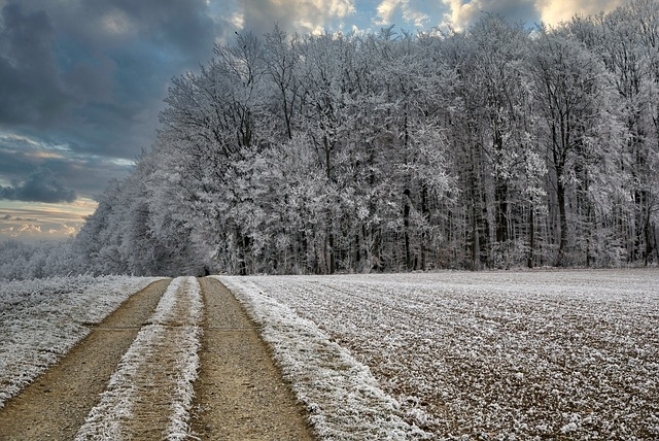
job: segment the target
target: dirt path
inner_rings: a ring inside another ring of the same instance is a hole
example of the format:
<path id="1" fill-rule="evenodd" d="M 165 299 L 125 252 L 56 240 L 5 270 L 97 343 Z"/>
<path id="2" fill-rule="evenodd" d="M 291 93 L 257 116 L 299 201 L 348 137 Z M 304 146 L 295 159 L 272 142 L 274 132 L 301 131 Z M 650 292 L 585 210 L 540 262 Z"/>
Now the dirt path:
<path id="1" fill-rule="evenodd" d="M 172 412 L 171 407 L 175 392 L 176 378 L 172 378 L 178 371 L 177 360 L 181 358 L 174 356 L 177 350 L 183 334 L 192 332 L 192 326 L 196 325 L 189 320 L 179 320 L 179 318 L 191 316 L 185 313 L 193 308 L 190 296 L 179 296 L 174 312 L 162 325 L 150 325 L 157 326 L 162 330 L 154 341 L 154 346 L 158 348 L 166 348 L 166 350 L 153 351 L 143 362 L 145 378 L 137 384 L 136 392 L 139 397 L 139 401 L 133 410 L 135 417 L 130 420 L 127 429 L 131 436 L 125 438 L 144 440 L 162 440 L 166 434 Z M 182 285 L 181 289 L 189 288 Z"/>
<path id="2" fill-rule="evenodd" d="M 186 401 L 181 394 L 191 397 L 195 370 L 200 365 L 198 378 L 194 384 L 195 399 L 193 403 L 191 426 L 194 436 L 189 439 L 236 441 L 274 440 L 310 441 L 314 439 L 306 422 L 306 414 L 282 379 L 270 356 L 267 346 L 261 341 L 255 328 L 231 293 L 219 281 L 210 278 L 200 279 L 204 305 L 202 310 L 198 287 L 195 295 L 190 289 L 195 279 L 179 284 L 164 280 L 153 284 L 133 296 L 100 324 L 59 362 L 7 403 L 0 413 L 0 441 L 72 440 L 76 438 L 82 440 L 160 440 L 172 430 L 172 403 Z M 182 375 L 181 361 L 197 355 L 199 364 L 189 364 L 183 382 L 175 380 Z M 175 425 L 181 435 L 180 439 L 185 439 L 186 425 Z M 203 336 L 199 343 L 199 327 L 203 319 Z M 181 391 L 181 383 L 190 390 Z"/>
<path id="3" fill-rule="evenodd" d="M 132 343 L 143 324 L 151 315 L 170 281 L 164 280 L 156 282 L 130 298 L 118 309 L 101 323 L 81 342 L 76 346 L 60 361 L 19 394 L 8 402 L 6 406 L 0 413 L 0 440 L 34 441 L 41 440 L 71 440 L 84 421 L 90 409 L 94 406 L 123 355 Z"/>
<path id="4" fill-rule="evenodd" d="M 141 330 L 123 358 L 118 368 L 111 378 L 99 402 L 90 413 L 85 424 L 74 438 L 79 441 L 124 440 L 159 441 L 165 439 L 184 439 L 187 431 L 187 410 L 192 402 L 193 388 L 191 382 L 195 379 L 198 366 L 199 337 L 203 307 L 199 283 L 194 277 L 181 277 L 172 281 L 149 320 Z"/>
<path id="5" fill-rule="evenodd" d="M 201 280 L 205 306 L 204 332 L 200 354 L 201 370 L 195 386 L 196 399 L 193 414 L 192 428 L 202 440 L 245 441 L 259 440 L 310 441 L 314 439 L 306 423 L 305 412 L 281 377 L 271 358 L 267 347 L 260 339 L 254 325 L 248 318 L 232 294 L 218 280 L 207 278 Z"/>

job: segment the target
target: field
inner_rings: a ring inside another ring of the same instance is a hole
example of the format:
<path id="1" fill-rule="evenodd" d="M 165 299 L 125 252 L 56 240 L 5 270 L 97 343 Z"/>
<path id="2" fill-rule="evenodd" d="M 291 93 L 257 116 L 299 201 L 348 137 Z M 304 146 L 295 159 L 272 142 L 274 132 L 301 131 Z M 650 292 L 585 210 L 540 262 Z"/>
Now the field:
<path id="1" fill-rule="evenodd" d="M 375 275 L 215 277 L 226 285 L 251 316 L 296 397 L 303 404 L 314 435 L 319 441 L 410 440 L 659 440 L 659 270 L 447 272 Z M 71 421 L 84 420 L 86 424 L 62 423 L 74 439 L 135 439 L 137 433 L 161 434 L 168 439 L 194 438 L 201 430 L 226 438 L 225 429 L 254 430 L 254 416 L 266 401 L 265 412 L 257 421 L 268 434 L 291 418 L 275 415 L 276 407 L 293 409 L 276 396 L 275 379 L 257 376 L 270 368 L 255 368 L 256 360 L 269 359 L 257 337 L 246 338 L 251 325 L 231 295 L 212 279 L 161 281 L 125 302 L 131 295 L 157 279 L 121 277 L 85 277 L 9 282 L 0 286 L 0 406 L 59 360 L 79 360 L 66 352 L 87 335 L 90 357 L 62 370 L 60 382 L 49 387 L 40 376 L 30 408 L 42 405 L 62 419 L 59 402 L 81 403 L 82 395 L 67 386 L 87 389 L 99 374 L 95 368 L 82 377 L 96 355 L 116 352 L 116 366 L 79 407 Z M 0 411 L 0 433 L 9 429 L 10 414 Z M 6 407 L 28 418 L 37 418 L 43 411 L 24 412 Z M 97 325 L 114 311 L 119 322 Z M 106 343 L 94 346 L 94 335 Z M 201 414 L 215 412 L 201 423 Z M 11 428 L 29 427 L 20 421 Z"/>
<path id="2" fill-rule="evenodd" d="M 80 276 L 5 282 L 0 285 L 0 410 L 6 400 L 17 393 L 89 333 L 90 327 L 98 323 L 130 296 L 157 279 L 119 276 L 98 277 Z"/>
<path id="3" fill-rule="evenodd" d="M 376 427 L 390 424 L 389 439 L 627 439 L 659 439 L 659 273 L 655 270 L 625 270 L 617 271 L 550 271 L 471 273 L 449 272 L 415 274 L 222 278 L 263 327 L 263 337 L 273 346 L 276 358 L 318 427 L 331 439 L 379 439 Z"/>

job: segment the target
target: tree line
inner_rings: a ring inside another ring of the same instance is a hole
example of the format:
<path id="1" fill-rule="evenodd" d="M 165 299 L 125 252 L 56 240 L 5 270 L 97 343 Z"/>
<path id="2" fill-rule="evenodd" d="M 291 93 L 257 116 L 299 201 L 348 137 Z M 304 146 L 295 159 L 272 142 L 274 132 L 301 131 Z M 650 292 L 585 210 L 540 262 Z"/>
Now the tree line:
<path id="1" fill-rule="evenodd" d="M 637 0 L 610 13 L 576 18 L 557 27 L 530 28 L 488 15 L 464 31 L 438 30 L 413 35 L 388 27 L 375 34 L 290 35 L 276 27 L 267 35 L 237 34 L 233 43 L 215 46 L 215 57 L 199 68 L 172 80 L 155 145 L 141 155 L 130 177 L 112 183 L 100 198 L 99 205 L 71 246 L 82 271 L 105 273 L 166 274 L 217 272 L 278 274 L 424 270 L 440 268 L 484 269 L 488 268 L 649 265 L 659 261 L 659 1 Z"/>

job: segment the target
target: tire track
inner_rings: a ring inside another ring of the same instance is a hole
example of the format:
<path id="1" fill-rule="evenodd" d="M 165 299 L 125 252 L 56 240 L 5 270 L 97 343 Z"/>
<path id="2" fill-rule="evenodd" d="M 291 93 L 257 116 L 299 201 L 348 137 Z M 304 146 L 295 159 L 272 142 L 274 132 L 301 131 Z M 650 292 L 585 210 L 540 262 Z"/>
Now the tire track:
<path id="1" fill-rule="evenodd" d="M 279 371 L 272 360 L 268 347 L 260 338 L 256 329 L 230 291 L 214 278 L 203 278 L 201 282 L 206 307 L 202 345 L 200 353 L 201 369 L 195 388 L 195 401 L 192 424 L 193 431 L 203 440 L 244 441 L 253 440 L 310 441 L 314 439 L 306 421 L 306 412 L 282 379 Z"/>
<path id="2" fill-rule="evenodd" d="M 125 352 L 133 342 L 143 324 L 152 314 L 170 281 L 163 280 L 154 283 L 131 297 L 101 323 L 83 340 L 56 364 L 19 394 L 8 402 L 6 406 L 0 413 L 0 441 L 35 441 L 47 439 L 71 440 L 84 421 L 90 409 L 97 403 L 99 394 L 103 391 Z"/>
<path id="3" fill-rule="evenodd" d="M 200 326 L 203 307 L 197 279 L 190 277 L 182 277 L 174 280 L 161 299 L 155 312 L 123 357 L 118 369 L 112 376 L 98 405 L 94 407 L 76 436 L 75 440 L 105 440 L 109 441 L 128 440 L 181 440 L 189 438 L 188 411 L 192 400 L 193 390 L 192 383 L 197 377 Z"/>

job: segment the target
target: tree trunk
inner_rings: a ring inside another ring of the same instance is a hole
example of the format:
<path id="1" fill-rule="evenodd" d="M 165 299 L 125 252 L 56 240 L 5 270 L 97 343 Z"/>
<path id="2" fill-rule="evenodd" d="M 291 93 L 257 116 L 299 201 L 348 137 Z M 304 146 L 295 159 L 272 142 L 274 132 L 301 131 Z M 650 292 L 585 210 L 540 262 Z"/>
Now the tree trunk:
<path id="1" fill-rule="evenodd" d="M 534 216 L 534 205 L 532 199 L 530 205 L 530 210 L 528 223 L 529 233 L 529 250 L 527 260 L 527 268 L 534 268 L 534 257 L 535 239 Z"/>
<path id="2" fill-rule="evenodd" d="M 428 206 L 427 197 L 427 187 L 425 184 L 422 186 L 421 201 L 421 210 L 423 217 L 426 222 L 429 222 L 429 218 L 430 214 Z M 421 270 L 425 271 L 427 267 L 426 262 L 426 246 L 427 234 L 426 232 L 427 228 L 425 225 L 422 233 L 420 246 L 421 258 Z"/>
<path id="3" fill-rule="evenodd" d="M 334 236 L 332 231 L 331 220 L 330 216 L 328 227 L 328 236 L 326 248 L 327 270 L 329 274 L 334 274 L 335 270 L 335 259 L 334 240 Z"/>
<path id="4" fill-rule="evenodd" d="M 505 243 L 508 239 L 507 198 L 507 183 L 504 178 L 503 178 L 497 174 L 495 177 L 495 203 L 496 241 L 499 243 Z M 494 143 L 495 148 L 498 153 L 503 152 L 503 138 L 499 130 L 495 130 Z"/>
<path id="5" fill-rule="evenodd" d="M 646 267 L 648 266 L 650 257 L 652 255 L 653 249 L 651 230 L 650 225 L 651 227 L 650 216 L 650 211 L 648 208 L 644 220 L 644 229 L 643 227 L 644 233 L 645 243 L 644 266 Z"/>
<path id="6" fill-rule="evenodd" d="M 560 176 L 557 172 L 558 177 L 556 190 L 559 212 L 560 235 L 558 255 L 556 266 L 560 267 L 565 265 L 565 254 L 567 247 L 567 223 L 566 212 L 565 189 L 564 185 L 561 181 Z"/>
<path id="7" fill-rule="evenodd" d="M 471 259 L 472 263 L 471 268 L 472 271 L 476 271 L 479 269 L 480 253 L 480 245 L 479 241 L 480 237 L 478 225 L 478 213 L 477 204 L 472 200 L 472 236 Z"/>
<path id="8" fill-rule="evenodd" d="M 410 199 L 410 189 L 405 189 L 403 194 L 404 206 L 403 218 L 404 228 L 405 261 L 407 270 L 412 270 L 411 254 L 410 245 L 409 230 L 410 224 L 409 220 L 410 214 L 410 207 L 409 203 Z"/>
<path id="9" fill-rule="evenodd" d="M 496 241 L 499 243 L 503 243 L 508 241 L 508 222 L 507 213 L 508 207 L 507 200 L 507 185 L 504 181 L 497 179 L 495 195 L 496 205 Z"/>

